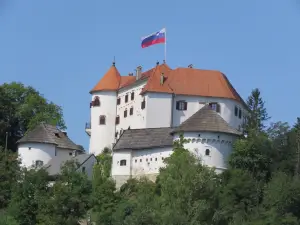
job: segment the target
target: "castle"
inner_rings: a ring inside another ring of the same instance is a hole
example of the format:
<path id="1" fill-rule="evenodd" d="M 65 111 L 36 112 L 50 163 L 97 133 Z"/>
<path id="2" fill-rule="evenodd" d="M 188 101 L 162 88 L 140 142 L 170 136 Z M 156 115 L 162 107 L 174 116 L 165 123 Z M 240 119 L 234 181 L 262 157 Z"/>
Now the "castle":
<path id="1" fill-rule="evenodd" d="M 135 75 L 131 73 L 126 76 L 121 76 L 114 63 L 106 73 L 90 92 L 92 98 L 90 103 L 91 113 L 90 123 L 86 123 L 86 132 L 90 137 L 89 152 L 97 155 L 105 148 L 113 149 L 112 175 L 118 186 L 125 182 L 128 178 L 133 177 L 147 176 L 151 179 L 155 179 L 160 167 L 164 166 L 164 159 L 172 154 L 172 147 L 173 141 L 178 139 L 181 133 L 191 142 L 185 144 L 185 148 L 196 154 L 202 160 L 204 164 L 215 168 L 218 173 L 226 169 L 227 159 L 232 150 L 233 141 L 241 134 L 241 128 L 247 116 L 247 106 L 224 74 L 218 71 L 194 69 L 191 64 L 186 68 L 171 69 L 165 62 L 162 64 L 157 63 L 155 67 L 144 72 L 141 66 L 137 67 Z"/>

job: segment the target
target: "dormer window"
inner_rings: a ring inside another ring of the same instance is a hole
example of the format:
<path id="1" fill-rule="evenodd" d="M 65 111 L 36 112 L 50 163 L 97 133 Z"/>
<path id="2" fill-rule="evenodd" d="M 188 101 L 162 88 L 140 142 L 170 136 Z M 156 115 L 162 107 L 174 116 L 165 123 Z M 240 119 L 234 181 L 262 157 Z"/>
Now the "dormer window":
<path id="1" fill-rule="evenodd" d="M 101 115 L 99 119 L 99 124 L 101 125 L 105 125 L 106 123 L 106 117 L 103 115 Z"/>
<path id="2" fill-rule="evenodd" d="M 183 111 L 187 110 L 187 102 L 185 101 L 177 101 L 176 104 L 176 110 Z"/>
<path id="3" fill-rule="evenodd" d="M 121 98 L 118 98 L 117 101 L 117 105 L 120 105 L 121 103 Z"/>
<path id="4" fill-rule="evenodd" d="M 127 116 L 127 109 L 125 109 L 124 114 L 124 118 L 128 117 Z"/>
<path id="5" fill-rule="evenodd" d="M 215 111 L 219 113 L 220 113 L 220 104 L 218 103 L 209 103 L 210 108 Z"/>
<path id="6" fill-rule="evenodd" d="M 132 115 L 133 115 L 133 107 L 131 107 L 130 110 L 129 114 Z"/>
<path id="7" fill-rule="evenodd" d="M 134 100 L 134 92 L 132 92 L 131 95 L 131 100 Z"/>
<path id="8" fill-rule="evenodd" d="M 238 108 L 239 107 L 235 106 L 235 113 L 234 111 L 235 116 L 238 116 Z"/>
<path id="9" fill-rule="evenodd" d="M 141 109 L 145 109 L 146 104 L 145 99 L 141 102 Z"/>
<path id="10" fill-rule="evenodd" d="M 128 101 L 128 94 L 126 94 L 125 97 L 125 103 L 129 102 Z"/>
<path id="11" fill-rule="evenodd" d="M 120 117 L 118 115 L 116 118 L 116 125 L 120 123 Z"/>
<path id="12" fill-rule="evenodd" d="M 99 107 L 100 105 L 100 100 L 98 96 L 97 95 L 94 99 L 94 100 L 92 104 L 93 107 Z"/>

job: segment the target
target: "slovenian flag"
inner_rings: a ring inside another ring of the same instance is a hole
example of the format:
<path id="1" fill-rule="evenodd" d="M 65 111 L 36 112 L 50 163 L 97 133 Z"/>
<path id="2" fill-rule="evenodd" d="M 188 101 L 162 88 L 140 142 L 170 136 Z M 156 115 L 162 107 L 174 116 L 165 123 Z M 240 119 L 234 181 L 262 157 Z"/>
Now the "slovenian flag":
<path id="1" fill-rule="evenodd" d="M 165 43 L 166 39 L 166 29 L 164 28 L 158 32 L 154 33 L 142 38 L 142 42 L 141 44 L 142 48 L 145 48 L 155 44 Z"/>

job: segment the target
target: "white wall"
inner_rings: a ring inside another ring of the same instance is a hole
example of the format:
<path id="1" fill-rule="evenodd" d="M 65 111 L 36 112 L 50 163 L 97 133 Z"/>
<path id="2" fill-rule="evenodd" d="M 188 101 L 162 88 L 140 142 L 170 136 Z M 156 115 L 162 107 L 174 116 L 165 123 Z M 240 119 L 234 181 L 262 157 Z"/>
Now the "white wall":
<path id="1" fill-rule="evenodd" d="M 115 151 L 117 152 L 113 152 L 112 167 L 112 176 L 127 175 L 131 175 L 131 151 Z M 120 163 L 121 160 L 126 160 L 126 166 L 121 166 Z"/>
<path id="2" fill-rule="evenodd" d="M 172 154 L 172 149 L 171 147 L 167 147 L 165 148 L 156 148 L 140 150 L 136 150 L 132 151 L 132 175 L 141 175 L 154 174 L 159 173 L 159 168 L 164 167 L 165 165 L 163 160 L 168 157 Z"/>
<path id="3" fill-rule="evenodd" d="M 217 172 L 222 171 L 227 168 L 228 158 L 232 151 L 232 146 L 237 137 L 232 135 L 220 133 L 215 133 L 201 132 L 197 133 L 193 132 L 184 133 L 184 138 L 191 142 L 185 144 L 184 147 L 194 154 L 205 165 L 216 168 Z M 206 149 L 210 149 L 210 154 L 207 156 L 205 153 Z M 174 139 L 179 139 L 178 135 L 174 135 Z"/>
<path id="4" fill-rule="evenodd" d="M 93 175 L 93 168 L 97 161 L 95 157 L 93 156 L 92 155 L 89 159 L 78 168 L 78 171 L 82 172 L 83 167 L 85 167 L 85 172 L 89 178 L 90 179 L 92 179 Z"/>
<path id="5" fill-rule="evenodd" d="M 35 165 L 35 161 L 38 160 L 42 160 L 44 165 L 48 163 L 55 155 L 55 151 L 56 147 L 54 144 L 36 143 L 20 143 L 18 147 L 18 153 L 21 160 L 21 166 L 28 167 Z"/>
<path id="6" fill-rule="evenodd" d="M 172 94 L 162 93 L 148 93 L 145 95 L 147 104 L 146 109 L 147 113 L 146 124 L 146 128 L 171 127 L 172 103 Z"/>
<path id="7" fill-rule="evenodd" d="M 120 129 L 127 130 L 129 126 L 131 129 L 144 128 L 145 128 L 146 124 L 146 110 L 148 106 L 147 105 L 147 99 L 146 102 L 146 107 L 145 109 L 141 109 L 141 102 L 143 101 L 144 97 L 140 95 L 141 92 L 146 83 L 145 79 L 144 81 L 140 81 L 140 83 L 124 88 L 119 91 L 118 96 L 121 100 L 121 104 L 117 106 L 117 114 L 120 118 L 120 123 L 116 126 L 116 130 L 118 133 L 118 138 L 120 135 Z M 125 95 L 128 94 L 128 101 L 129 102 L 125 103 Z M 126 108 L 127 110 L 127 116 L 128 117 L 124 118 L 124 112 Z M 131 93 L 134 92 L 134 100 L 131 100 Z M 130 115 L 130 108 L 133 107 L 133 115 Z"/>
<path id="8" fill-rule="evenodd" d="M 96 155 L 100 154 L 105 147 L 112 148 L 112 144 L 115 138 L 115 129 L 116 109 L 116 105 L 117 93 L 112 91 L 106 91 L 108 92 L 102 91 L 104 92 L 97 92 L 92 95 L 92 102 L 95 96 L 98 96 L 100 100 L 100 106 L 96 107 L 91 107 L 91 135 L 90 140 L 89 153 L 93 153 Z M 106 116 L 106 125 L 100 125 L 99 123 L 100 115 Z"/>
<path id="9" fill-rule="evenodd" d="M 245 110 L 241 104 L 235 100 L 222 98 L 206 97 L 196 96 L 192 96 L 176 95 L 174 99 L 173 110 L 173 126 L 178 126 L 196 112 L 205 105 L 203 103 L 215 102 L 219 103 L 221 107 L 221 111 L 220 114 L 225 121 L 232 127 L 236 129 L 237 129 L 242 125 L 243 121 L 243 115 L 241 119 L 237 116 L 235 116 L 235 106 L 242 109 L 242 115 L 246 114 L 245 113 Z M 186 111 L 182 111 L 176 110 L 176 101 L 181 101 L 179 100 L 184 100 L 189 103 L 187 103 L 187 109 Z"/>

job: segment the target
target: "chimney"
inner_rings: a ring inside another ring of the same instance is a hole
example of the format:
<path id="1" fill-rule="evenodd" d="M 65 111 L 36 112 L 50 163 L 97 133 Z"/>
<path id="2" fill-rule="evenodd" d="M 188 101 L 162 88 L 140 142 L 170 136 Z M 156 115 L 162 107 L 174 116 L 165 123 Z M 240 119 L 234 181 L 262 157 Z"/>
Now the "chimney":
<path id="1" fill-rule="evenodd" d="M 143 67 L 139 66 L 136 68 L 136 80 L 139 80 L 141 77 L 142 72 L 142 68 Z"/>
<path id="2" fill-rule="evenodd" d="M 193 68 L 193 64 L 189 64 L 191 65 L 188 65 L 188 68 Z"/>

